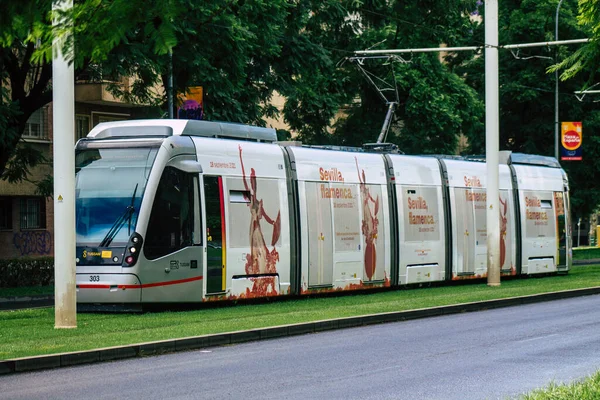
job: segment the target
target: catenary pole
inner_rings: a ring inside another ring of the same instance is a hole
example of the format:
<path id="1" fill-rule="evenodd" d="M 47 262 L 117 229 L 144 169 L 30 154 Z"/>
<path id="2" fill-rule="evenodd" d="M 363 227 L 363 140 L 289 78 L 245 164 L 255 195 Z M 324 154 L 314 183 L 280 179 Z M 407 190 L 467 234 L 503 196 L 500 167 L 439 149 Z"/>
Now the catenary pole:
<path id="1" fill-rule="evenodd" d="M 500 232 L 499 209 L 499 99 L 498 42 L 498 0 L 485 0 L 485 18 L 484 22 L 485 34 L 485 66 L 486 140 L 487 197 L 486 203 L 487 243 L 487 286 L 500 286 Z"/>
<path id="2" fill-rule="evenodd" d="M 77 328 L 76 313 L 75 250 L 75 172 L 74 139 L 74 67 L 68 62 L 67 57 L 63 52 L 63 47 L 68 38 L 72 33 L 69 28 L 68 32 L 55 37 L 53 43 L 52 79 L 53 83 L 53 149 L 54 171 L 54 244 L 55 280 L 55 328 Z M 58 13 L 68 13 L 72 7 L 72 0 L 60 0 L 53 3 L 53 12 Z M 69 17 L 63 14 L 54 16 L 53 25 L 72 27 Z"/>
<path id="3" fill-rule="evenodd" d="M 559 74 L 557 69 L 555 72 L 555 158 L 559 161 Z M 558 41 L 558 27 L 559 11 L 563 0 L 560 0 L 557 6 L 556 12 L 555 23 L 555 41 Z M 555 54 L 558 55 L 558 49 L 556 49 Z"/>

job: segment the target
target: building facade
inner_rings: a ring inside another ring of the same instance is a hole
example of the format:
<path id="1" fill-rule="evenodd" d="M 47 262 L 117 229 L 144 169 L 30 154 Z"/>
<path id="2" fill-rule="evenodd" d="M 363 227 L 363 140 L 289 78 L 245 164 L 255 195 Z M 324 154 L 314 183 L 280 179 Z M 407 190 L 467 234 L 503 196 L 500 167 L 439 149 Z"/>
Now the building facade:
<path id="1" fill-rule="evenodd" d="M 52 118 L 52 104 L 51 103 L 36 111 L 29 119 L 22 140 L 26 143 L 40 150 L 47 160 L 32 170 L 28 180 L 14 185 L 0 179 L 0 259 L 7 259 L 27 257 L 53 256 L 54 236 L 54 221 L 53 198 L 41 196 L 38 192 L 36 183 L 52 175 L 53 141 Z M 143 108 L 122 102 L 110 94 L 105 83 L 90 83 L 82 82 L 75 85 L 75 132 L 73 132 L 73 145 L 79 139 L 85 137 L 94 126 L 103 122 L 143 117 Z"/>

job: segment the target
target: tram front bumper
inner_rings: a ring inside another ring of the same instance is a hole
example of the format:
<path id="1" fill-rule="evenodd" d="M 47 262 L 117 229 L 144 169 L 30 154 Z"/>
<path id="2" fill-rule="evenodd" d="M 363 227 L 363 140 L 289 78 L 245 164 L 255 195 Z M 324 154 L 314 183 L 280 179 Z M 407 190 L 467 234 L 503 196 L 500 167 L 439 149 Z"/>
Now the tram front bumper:
<path id="1" fill-rule="evenodd" d="M 141 283 L 137 276 L 133 274 L 113 274 L 91 273 L 77 273 L 76 278 L 77 303 L 141 303 Z"/>

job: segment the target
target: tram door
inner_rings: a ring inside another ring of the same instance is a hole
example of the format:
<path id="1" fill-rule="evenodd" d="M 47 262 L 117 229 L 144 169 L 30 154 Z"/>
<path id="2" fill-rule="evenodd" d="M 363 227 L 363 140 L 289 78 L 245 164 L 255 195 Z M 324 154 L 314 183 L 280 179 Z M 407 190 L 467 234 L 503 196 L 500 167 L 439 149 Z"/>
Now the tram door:
<path id="1" fill-rule="evenodd" d="M 206 231 L 207 254 L 206 294 L 217 294 L 225 291 L 225 281 L 226 261 L 225 252 L 226 248 L 225 233 L 225 219 L 224 198 L 223 181 L 222 177 L 210 176 L 204 176 L 204 194 L 206 214 L 206 222 L 207 232 Z"/>
<path id="2" fill-rule="evenodd" d="M 319 184 L 306 182 L 306 198 L 308 222 L 309 270 L 308 275 L 309 287 L 331 286 L 333 282 L 333 236 L 332 221 L 331 202 L 329 198 L 322 197 L 318 188 L 326 184 Z"/>

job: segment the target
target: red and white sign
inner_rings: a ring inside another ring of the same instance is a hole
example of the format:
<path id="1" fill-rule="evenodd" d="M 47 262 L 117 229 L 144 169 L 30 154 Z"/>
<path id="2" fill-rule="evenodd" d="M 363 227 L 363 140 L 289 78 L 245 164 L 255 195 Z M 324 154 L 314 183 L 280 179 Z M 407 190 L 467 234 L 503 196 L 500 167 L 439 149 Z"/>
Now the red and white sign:
<path id="1" fill-rule="evenodd" d="M 562 148 L 561 155 L 561 160 L 582 160 L 582 155 L 581 147 L 582 141 L 582 122 L 562 122 L 561 139 Z"/>

